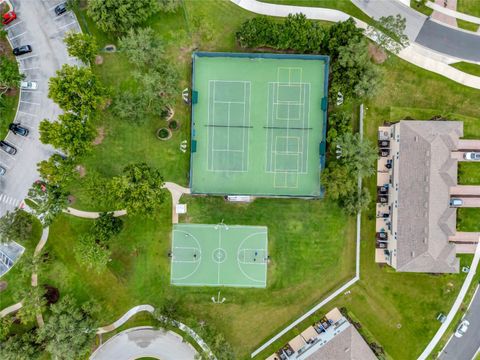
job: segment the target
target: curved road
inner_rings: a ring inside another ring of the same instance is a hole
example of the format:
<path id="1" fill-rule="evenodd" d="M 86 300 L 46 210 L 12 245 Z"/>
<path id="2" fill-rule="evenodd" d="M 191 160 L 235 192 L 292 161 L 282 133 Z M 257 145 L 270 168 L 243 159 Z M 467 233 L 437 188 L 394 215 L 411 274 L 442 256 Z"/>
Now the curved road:
<path id="1" fill-rule="evenodd" d="M 183 341 L 181 336 L 170 331 L 156 330 L 151 327 L 138 327 L 125 330 L 114 336 L 98 348 L 90 357 L 91 360 L 125 360 L 136 359 L 142 357 L 151 357 L 164 360 L 193 360 L 197 352 L 191 345 Z"/>
<path id="2" fill-rule="evenodd" d="M 472 300 L 464 318 L 470 322 L 470 325 L 467 332 L 463 337 L 459 338 L 452 336 L 446 346 L 442 351 L 439 357 L 440 360 L 472 360 L 477 352 L 480 348 L 480 291 L 478 286 L 477 290 Z"/>
<path id="3" fill-rule="evenodd" d="M 411 41 L 430 49 L 455 58 L 471 61 L 480 62 L 480 34 L 473 33 L 460 30 L 447 26 L 441 24 L 428 18 L 424 15 L 396 0 L 352 0 L 353 3 L 369 16 L 376 19 L 385 16 L 401 14 L 406 20 L 407 27 L 405 32 Z"/>
<path id="4" fill-rule="evenodd" d="M 0 150 L 0 164 L 7 169 L 6 175 L 0 178 L 0 217 L 7 211 L 19 206 L 26 196 L 33 182 L 38 179 L 37 163 L 50 157 L 54 152 L 54 148 L 42 144 L 39 139 L 38 126 L 41 120 L 46 118 L 52 121 L 62 112 L 54 102 L 48 98 L 48 81 L 63 64 L 80 64 L 77 60 L 68 56 L 63 39 L 67 31 L 81 31 L 74 14 L 69 12 L 57 17 L 54 12 L 54 8 L 61 0 L 12 0 L 18 18 L 5 27 L 12 46 L 31 45 L 33 52 L 17 57 L 20 72 L 25 74 L 25 80 L 32 80 L 38 82 L 38 90 L 21 90 L 20 100 L 15 122 L 24 125 L 30 130 L 29 136 L 25 138 L 8 133 L 6 140 L 15 146 L 18 151 L 16 155 L 12 156 Z"/>

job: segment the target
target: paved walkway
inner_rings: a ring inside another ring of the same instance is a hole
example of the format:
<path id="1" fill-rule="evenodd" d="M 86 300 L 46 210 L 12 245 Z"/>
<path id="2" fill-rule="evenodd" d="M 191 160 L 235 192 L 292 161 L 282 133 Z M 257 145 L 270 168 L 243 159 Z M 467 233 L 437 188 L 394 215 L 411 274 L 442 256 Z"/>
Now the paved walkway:
<path id="1" fill-rule="evenodd" d="M 452 236 L 449 236 L 449 241 L 454 242 L 460 242 L 458 243 L 467 242 L 465 243 L 473 242 L 477 243 L 479 240 L 480 236 L 480 232 L 456 232 L 456 234 Z"/>
<path id="2" fill-rule="evenodd" d="M 425 5 L 435 10 L 435 12 L 443 13 L 444 14 L 454 18 L 464 20 L 472 23 L 479 24 L 480 24 L 480 18 L 470 15 L 459 12 L 449 7 L 446 8 L 435 3 L 428 1 Z"/>
<path id="3" fill-rule="evenodd" d="M 100 216 L 101 212 L 97 212 L 83 211 L 68 207 L 67 209 L 62 212 L 78 217 L 92 219 L 96 219 Z M 115 217 L 123 216 L 127 214 L 127 210 L 119 210 L 112 212 Z"/>
<path id="4" fill-rule="evenodd" d="M 179 204 L 180 199 L 183 194 L 190 194 L 191 192 L 189 188 L 186 188 L 179 185 L 175 183 L 170 182 L 166 182 L 164 187 L 171 193 L 172 199 L 172 223 L 177 225 L 178 221 L 178 215 L 176 212 L 176 205 Z"/>
<path id="5" fill-rule="evenodd" d="M 109 325 L 102 327 L 101 327 L 97 330 L 97 334 L 99 335 L 105 333 L 110 332 L 116 329 L 121 326 L 125 323 L 133 316 L 141 312 L 147 312 L 153 314 L 154 310 L 153 306 L 146 304 L 148 305 L 139 305 L 134 307 L 129 310 L 121 317 L 113 323 Z"/>
<path id="6" fill-rule="evenodd" d="M 459 150 L 469 151 L 476 150 L 480 150 L 480 140 L 472 140 L 460 139 L 457 147 L 458 147 Z"/>
<path id="7" fill-rule="evenodd" d="M 453 195 L 474 196 L 480 196 L 480 185 L 458 185 L 456 186 L 450 187 L 450 194 Z"/>
<path id="8" fill-rule="evenodd" d="M 447 9 L 455 11 L 457 7 L 457 0 L 435 0 L 435 3 L 431 3 L 436 6 L 431 16 L 434 19 L 445 24 L 455 27 L 457 27 L 457 21 L 455 17 L 447 14 L 443 11 L 439 11 L 436 9 Z M 446 7 L 444 6 L 446 3 Z"/>
<path id="9" fill-rule="evenodd" d="M 460 307 L 472 282 L 474 276 L 475 276 L 480 258 L 480 246 L 477 246 L 475 254 L 470 267 L 470 270 L 454 303 L 452 307 L 449 312 L 445 321 L 440 327 L 437 332 L 432 339 L 423 352 L 419 357 L 418 360 L 425 360 L 429 357 L 431 353 L 443 336 L 450 325 L 453 319 Z"/>
<path id="10" fill-rule="evenodd" d="M 90 357 L 91 360 L 126 360 L 135 359 L 143 357 L 151 357 L 164 360 L 194 360 L 198 352 L 188 343 L 183 341 L 182 337 L 174 332 L 162 330 L 157 330 L 152 327 L 136 327 L 121 332 L 110 339 L 96 350 Z"/>
<path id="11" fill-rule="evenodd" d="M 427 47 L 412 41 L 409 46 L 403 49 L 398 55 L 402 59 L 427 70 L 441 75 L 456 82 L 472 88 L 480 89 L 480 77 L 465 73 L 448 65 L 463 60 L 459 57 L 463 51 L 454 50 L 444 53 L 433 51 Z M 305 13 L 306 18 L 336 22 L 348 19 L 349 15 L 337 10 L 321 8 L 282 5 L 263 3 L 256 0 L 230 0 L 239 6 L 254 13 L 273 16 L 284 17 L 291 13 Z M 414 10 L 395 0 L 390 1 L 376 0 L 367 1 L 363 0 L 351 0 L 369 14 L 376 13 L 372 16 L 376 18 L 381 16 L 400 13 L 407 18 L 408 27 L 406 33 L 410 39 L 416 38 L 424 28 L 426 17 Z M 466 50 L 478 54 L 480 62 L 480 44 L 470 41 L 465 43 Z M 366 28 L 367 24 L 361 20 L 353 18 L 359 28 Z M 449 40 L 454 42 L 453 46 L 462 46 L 462 39 L 453 38 Z M 456 32 L 454 34 L 463 32 L 451 29 L 447 27 L 442 27 Z M 480 37 L 473 35 L 477 37 L 480 42 Z"/>

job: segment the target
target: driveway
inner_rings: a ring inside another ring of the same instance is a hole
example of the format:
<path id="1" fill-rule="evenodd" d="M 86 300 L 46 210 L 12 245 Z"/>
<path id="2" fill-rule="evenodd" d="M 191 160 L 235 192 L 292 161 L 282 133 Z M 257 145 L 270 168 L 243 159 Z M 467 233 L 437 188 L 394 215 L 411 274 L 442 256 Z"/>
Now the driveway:
<path id="1" fill-rule="evenodd" d="M 450 195 L 453 196 L 457 196 L 476 197 L 480 197 L 480 185 L 456 185 L 458 186 L 454 186 L 450 187 Z"/>
<path id="2" fill-rule="evenodd" d="M 396 0 L 352 0 L 353 3 L 368 15 L 376 19 L 386 16 L 399 14 L 406 18 L 406 23 L 407 27 L 405 31 L 411 42 L 414 42 L 427 48 L 452 57 L 462 59 L 473 61 L 480 61 L 480 36 L 478 35 L 443 25 L 428 18 L 424 15 Z"/>
<path id="3" fill-rule="evenodd" d="M 441 360 L 471 360 L 480 346 L 480 292 L 477 287 L 477 291 L 470 305 L 465 317 L 470 323 L 469 329 L 463 337 L 459 338 L 452 336 L 447 345 L 443 350 L 439 358 Z"/>
<path id="4" fill-rule="evenodd" d="M 68 56 L 63 40 L 67 31 L 80 31 L 79 26 L 71 11 L 58 17 L 54 14 L 54 7 L 61 1 L 55 0 L 14 0 L 13 4 L 18 18 L 6 27 L 9 39 L 13 47 L 27 44 L 32 46 L 33 52 L 17 58 L 19 65 L 20 72 L 25 75 L 26 80 L 36 81 L 39 89 L 31 91 L 21 90 L 20 100 L 15 122 L 20 123 L 30 130 L 29 136 L 25 138 L 8 133 L 6 140 L 14 145 L 18 151 L 15 156 L 11 156 L 2 151 L 0 155 L 0 164 L 7 169 L 7 174 L 0 179 L 0 216 L 20 205 L 34 181 L 38 179 L 37 163 L 50 157 L 54 152 L 54 148 L 42 144 L 39 139 L 38 125 L 42 119 L 56 120 L 61 111 L 55 103 L 48 98 L 48 81 L 63 64 L 78 64 L 77 60 Z"/>
<path id="5" fill-rule="evenodd" d="M 164 360 L 193 360 L 197 352 L 191 345 L 183 341 L 181 336 L 170 331 L 156 330 L 151 327 L 139 327 L 129 329 L 119 333 L 99 347 L 90 357 L 91 360 L 126 360 L 135 359 L 143 357 L 151 357 Z"/>

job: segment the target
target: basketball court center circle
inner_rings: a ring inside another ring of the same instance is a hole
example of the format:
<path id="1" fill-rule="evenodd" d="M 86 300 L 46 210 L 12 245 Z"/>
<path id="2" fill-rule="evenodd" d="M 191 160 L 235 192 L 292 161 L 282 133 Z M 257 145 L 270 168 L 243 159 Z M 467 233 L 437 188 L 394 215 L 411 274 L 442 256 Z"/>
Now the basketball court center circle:
<path id="1" fill-rule="evenodd" d="M 226 251 L 222 248 L 215 248 L 217 249 L 213 250 L 212 255 L 213 261 L 217 263 L 222 263 L 226 260 L 227 256 L 227 255 Z"/>

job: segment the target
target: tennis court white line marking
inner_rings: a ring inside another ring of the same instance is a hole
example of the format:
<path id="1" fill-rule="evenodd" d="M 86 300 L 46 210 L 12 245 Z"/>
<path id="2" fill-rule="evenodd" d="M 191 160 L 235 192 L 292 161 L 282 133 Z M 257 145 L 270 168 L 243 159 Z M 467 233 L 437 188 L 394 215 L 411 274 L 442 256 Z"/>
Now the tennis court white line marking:
<path id="1" fill-rule="evenodd" d="M 213 93 L 212 97 L 213 101 L 212 118 L 212 125 L 215 125 L 215 105 L 214 107 L 215 97 L 216 83 L 214 80 L 213 85 Z M 212 143 L 211 148 L 214 149 L 215 147 L 214 143 L 215 135 L 215 127 L 212 127 Z M 212 153 L 212 163 L 211 161 L 212 167 L 211 165 L 212 170 L 215 169 L 214 163 L 214 159 L 213 152 Z"/>
<path id="2" fill-rule="evenodd" d="M 249 91 L 248 104 L 248 108 L 247 106 L 248 112 L 248 119 L 247 126 L 250 126 L 251 122 L 251 94 L 252 92 L 251 87 L 251 83 L 249 80 L 248 87 Z M 248 172 L 249 166 L 249 143 L 250 133 L 248 133 L 247 140 L 246 159 L 246 169 Z"/>
<path id="3" fill-rule="evenodd" d="M 209 158 L 212 157 L 213 157 L 213 152 L 212 154 L 209 150 L 210 148 L 209 144 L 210 132 L 210 128 L 208 128 L 207 131 L 207 171 L 211 170 L 210 169 L 209 164 Z M 211 81 L 209 81 L 208 90 L 208 98 L 207 117 L 207 124 L 210 124 L 210 109 L 211 89 L 210 91 L 211 85 Z"/>
<path id="4" fill-rule="evenodd" d="M 245 151 L 241 150 L 237 150 L 225 149 L 212 149 L 212 151 L 223 152 L 237 152 L 242 153 Z"/>
<path id="5" fill-rule="evenodd" d="M 220 103 L 221 104 L 245 104 L 245 102 L 243 101 L 232 101 L 218 100 L 214 100 L 214 104 Z"/>

